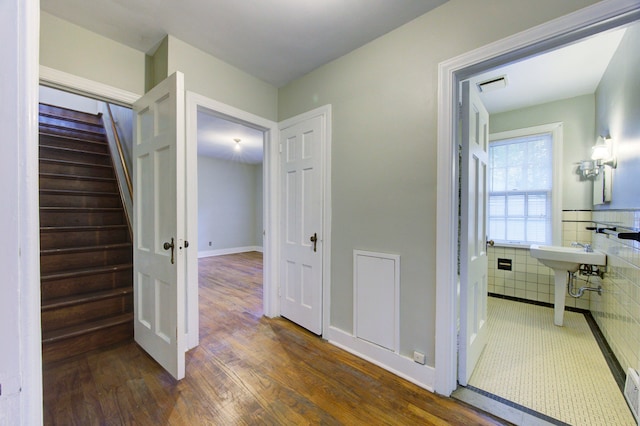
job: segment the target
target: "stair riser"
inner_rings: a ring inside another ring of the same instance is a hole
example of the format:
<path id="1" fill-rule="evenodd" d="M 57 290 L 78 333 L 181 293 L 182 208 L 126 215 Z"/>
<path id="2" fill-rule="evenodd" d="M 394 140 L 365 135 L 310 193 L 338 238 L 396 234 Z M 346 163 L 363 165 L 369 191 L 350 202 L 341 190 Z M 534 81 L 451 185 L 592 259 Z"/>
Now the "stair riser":
<path id="1" fill-rule="evenodd" d="M 72 178 L 45 177 L 41 176 L 39 181 L 40 189 L 67 190 L 89 191 L 104 192 L 118 192 L 117 182 L 113 181 L 87 180 Z"/>
<path id="2" fill-rule="evenodd" d="M 40 203 L 41 207 L 76 207 L 99 208 L 111 208 L 120 207 L 121 203 L 119 195 L 74 195 L 46 194 L 40 193 Z"/>
<path id="3" fill-rule="evenodd" d="M 104 130 L 102 124 L 86 123 L 84 122 L 74 121 L 63 118 L 39 115 L 39 123 L 40 127 L 53 128 L 60 128 L 66 130 L 74 130 L 80 132 L 104 135 Z"/>
<path id="4" fill-rule="evenodd" d="M 93 350 L 107 347 L 118 343 L 131 341 L 133 338 L 133 323 L 130 322 L 94 332 L 90 334 L 75 337 L 52 343 L 43 344 L 43 363 L 48 363 L 65 359 Z"/>
<path id="5" fill-rule="evenodd" d="M 75 134 L 68 134 L 71 138 L 58 137 L 41 134 L 40 137 L 40 145 L 88 151 L 93 152 L 107 154 L 109 153 L 109 148 L 104 138 L 100 139 L 95 137 L 92 139 L 84 140 L 83 135 Z M 73 139 L 75 138 L 81 138 L 79 139 Z"/>
<path id="6" fill-rule="evenodd" d="M 55 226 L 80 226 L 103 225 L 119 225 L 126 224 L 124 216 L 122 212 L 92 213 L 87 213 L 51 212 L 45 213 L 41 212 L 40 217 L 40 223 L 42 227 Z"/>
<path id="7" fill-rule="evenodd" d="M 123 287 L 132 286 L 133 280 L 133 273 L 131 269 L 127 269 L 122 271 L 111 272 L 92 275 L 53 280 L 46 280 L 41 282 L 41 296 L 43 301 L 79 294 L 84 294 Z"/>
<path id="8" fill-rule="evenodd" d="M 106 244 L 122 243 L 130 241 L 129 232 L 126 228 L 111 230 L 72 231 L 46 232 L 41 232 L 40 243 L 42 249 L 63 248 L 91 246 Z"/>
<path id="9" fill-rule="evenodd" d="M 101 124 L 103 120 L 99 116 L 82 112 L 70 110 L 52 105 L 40 104 L 39 107 L 39 112 L 48 116 L 53 117 L 63 118 L 76 121 L 95 124 Z"/>
<path id="10" fill-rule="evenodd" d="M 59 160 L 99 165 L 111 165 L 111 159 L 109 156 L 95 153 L 72 151 L 44 146 L 40 146 L 39 153 L 41 159 Z"/>
<path id="11" fill-rule="evenodd" d="M 44 274 L 68 270 L 102 266 L 130 263 L 132 262 L 132 252 L 130 246 L 125 248 L 100 251 L 92 251 L 69 254 L 51 254 L 41 255 L 41 273 Z"/>
<path id="12" fill-rule="evenodd" d="M 132 294 L 122 296 L 92 302 L 88 302 L 73 306 L 43 311 L 41 315 L 42 327 L 42 331 L 46 332 L 59 329 L 65 327 L 73 326 L 87 322 L 107 317 L 119 315 L 133 311 L 133 298 Z"/>
<path id="13" fill-rule="evenodd" d="M 64 174 L 72 176 L 95 177 L 114 178 L 113 168 L 108 167 L 95 167 L 78 164 L 74 165 L 74 164 L 63 163 L 52 161 L 40 161 L 40 173 Z"/>

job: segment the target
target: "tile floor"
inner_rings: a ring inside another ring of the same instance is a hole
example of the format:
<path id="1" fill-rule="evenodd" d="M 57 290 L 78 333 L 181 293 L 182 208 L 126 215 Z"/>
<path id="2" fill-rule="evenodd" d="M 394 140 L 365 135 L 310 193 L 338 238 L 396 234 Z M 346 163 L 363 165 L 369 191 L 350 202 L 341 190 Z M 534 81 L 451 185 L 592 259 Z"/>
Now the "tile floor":
<path id="1" fill-rule="evenodd" d="M 489 297 L 489 341 L 469 382 L 470 388 L 476 388 L 507 402 L 506 406 L 519 405 L 535 416 L 519 424 L 636 425 L 635 421 L 583 314 L 574 312 L 565 312 L 565 327 L 553 326 L 553 310 L 547 307 Z M 544 423 L 545 417 L 550 423 Z"/>

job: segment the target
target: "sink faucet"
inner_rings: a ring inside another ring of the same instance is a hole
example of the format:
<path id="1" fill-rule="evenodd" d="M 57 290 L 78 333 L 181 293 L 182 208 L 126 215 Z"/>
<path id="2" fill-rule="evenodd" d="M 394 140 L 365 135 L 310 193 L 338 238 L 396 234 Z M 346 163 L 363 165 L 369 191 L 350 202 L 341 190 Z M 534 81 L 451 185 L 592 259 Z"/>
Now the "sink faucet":
<path id="1" fill-rule="evenodd" d="M 576 247 L 583 247 L 586 253 L 587 252 L 593 252 L 593 248 L 592 248 L 591 244 L 587 243 L 584 244 L 579 242 L 573 242 L 572 241 L 571 246 Z"/>

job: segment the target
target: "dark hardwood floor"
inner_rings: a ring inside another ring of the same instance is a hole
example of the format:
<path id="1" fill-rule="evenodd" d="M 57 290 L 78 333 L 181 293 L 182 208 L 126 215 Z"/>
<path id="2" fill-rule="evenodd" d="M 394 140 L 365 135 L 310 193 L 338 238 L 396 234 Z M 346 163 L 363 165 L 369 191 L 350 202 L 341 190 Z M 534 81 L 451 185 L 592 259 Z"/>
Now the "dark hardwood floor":
<path id="1" fill-rule="evenodd" d="M 178 383 L 134 343 L 121 345 L 79 356 L 71 360 L 48 365 L 44 371 L 44 423 L 50 425 L 210 425 L 297 425 L 301 424 L 354 425 L 497 425 L 508 424 L 453 399 L 440 397 L 338 348 L 284 319 L 269 319 L 262 316 L 262 257 L 258 252 L 201 259 L 199 264 L 200 292 L 200 345 L 186 354 L 186 378 Z"/>

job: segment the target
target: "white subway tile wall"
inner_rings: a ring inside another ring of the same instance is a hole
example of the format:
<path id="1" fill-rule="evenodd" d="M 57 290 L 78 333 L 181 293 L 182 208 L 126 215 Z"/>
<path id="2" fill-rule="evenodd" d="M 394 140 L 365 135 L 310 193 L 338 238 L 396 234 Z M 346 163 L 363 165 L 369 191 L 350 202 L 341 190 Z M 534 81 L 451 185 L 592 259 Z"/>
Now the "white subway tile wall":
<path id="1" fill-rule="evenodd" d="M 529 248 L 489 247 L 488 252 L 489 269 L 488 274 L 488 287 L 490 293 L 511 296 L 534 301 L 553 303 L 554 297 L 554 284 L 553 271 L 529 255 Z M 592 224 L 592 211 L 563 211 L 562 246 L 570 246 L 572 242 L 591 243 L 593 232 L 585 229 Z M 576 299 L 567 294 L 565 298 L 566 306 L 588 310 L 590 305 L 591 292 L 587 292 L 580 298 Z M 512 271 L 501 270 L 497 269 L 498 258 L 512 259 Z"/>
<path id="2" fill-rule="evenodd" d="M 618 239 L 614 236 L 603 234 L 594 234 L 593 239 L 594 248 L 607 253 L 607 272 L 602 283 L 603 289 L 603 296 L 592 295 L 590 309 L 606 339 L 624 370 L 630 367 L 640 371 L 640 241 Z M 594 211 L 592 220 L 599 226 L 606 227 L 618 226 L 617 232 L 628 232 L 640 230 L 640 210 L 628 210 L 624 211 Z"/>

